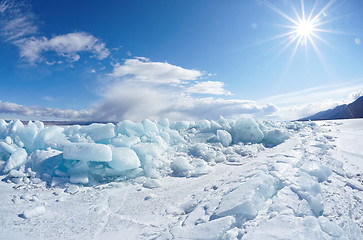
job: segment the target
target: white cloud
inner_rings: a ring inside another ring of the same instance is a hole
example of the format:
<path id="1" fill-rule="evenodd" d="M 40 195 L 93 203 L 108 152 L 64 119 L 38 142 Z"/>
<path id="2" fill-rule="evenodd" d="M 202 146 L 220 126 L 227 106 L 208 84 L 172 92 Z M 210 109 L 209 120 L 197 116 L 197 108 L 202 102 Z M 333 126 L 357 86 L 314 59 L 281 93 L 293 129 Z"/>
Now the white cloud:
<path id="1" fill-rule="evenodd" d="M 159 118 L 158 116 L 164 109 L 169 107 L 175 99 L 174 100 L 175 93 L 169 92 L 169 93 L 163 88 L 151 87 L 141 83 L 126 82 L 110 85 L 104 92 L 103 99 L 91 107 L 93 114 L 93 118 L 97 120 L 118 121 L 126 119 L 135 120 L 141 120 L 145 118 L 150 118 L 154 119 Z"/>
<path id="2" fill-rule="evenodd" d="M 45 108 L 37 106 L 28 106 L 20 105 L 15 103 L 5 102 L 0 101 L 0 114 L 14 114 L 22 116 L 31 116 L 39 118 L 44 117 L 51 117 L 57 119 L 61 118 L 68 119 L 87 119 L 91 116 L 91 112 L 84 110 L 79 111 L 73 110 L 69 110 L 50 108 Z"/>
<path id="3" fill-rule="evenodd" d="M 203 94 L 220 95 L 232 95 L 231 92 L 228 91 L 224 89 L 224 83 L 219 81 L 205 81 L 203 82 L 199 82 L 187 88 L 186 92 L 193 93 Z"/>
<path id="4" fill-rule="evenodd" d="M 281 119 L 286 120 L 295 120 L 313 115 L 321 111 L 324 111 L 335 107 L 343 103 L 341 101 L 327 100 L 325 101 L 319 102 L 315 102 L 299 105 L 292 105 L 288 107 L 283 107 L 279 108 L 275 115 L 279 116 Z"/>
<path id="5" fill-rule="evenodd" d="M 69 118 L 81 120 L 116 121 L 120 121 L 127 119 L 138 121 L 142 120 L 146 118 L 157 119 L 167 118 L 174 120 L 216 119 L 221 115 L 227 118 L 235 118 L 241 115 L 249 114 L 255 117 L 264 118 L 271 117 L 278 110 L 276 106 L 269 104 L 258 105 L 256 102 L 243 100 L 233 99 L 213 98 L 215 97 L 201 98 L 193 97 L 190 93 L 205 93 L 217 95 L 222 94 L 231 94 L 223 89 L 224 85 L 222 82 L 215 82 L 209 81 L 192 84 L 187 84 L 182 81 L 192 81 L 202 75 L 200 71 L 186 69 L 166 63 L 153 62 L 144 58 L 125 60 L 126 68 L 123 68 L 121 77 L 112 77 L 111 81 L 102 82 L 102 89 L 99 93 L 102 99 L 91 106 L 89 110 L 81 111 L 67 110 L 47 108 L 43 108 L 36 106 L 25 106 L 12 103 L 0 102 L 0 113 L 7 114 L 11 113 L 26 116 L 62 118 Z M 163 80 L 158 82 L 159 77 Z M 148 75 L 152 79 L 149 81 Z"/>
<path id="6" fill-rule="evenodd" d="M 104 59 L 111 53 L 100 40 L 90 34 L 83 32 L 76 32 L 55 36 L 49 39 L 44 36 L 37 36 L 38 32 L 38 27 L 35 23 L 35 17 L 31 10 L 31 6 L 25 1 L 2 1 L 0 4 L 0 25 L 1 23 L 0 31 L 2 38 L 6 41 L 18 47 L 20 56 L 24 60 L 30 63 L 40 62 L 44 60 L 48 65 L 52 65 L 54 61 L 45 59 L 47 58 L 43 56 L 46 52 L 55 52 L 58 56 L 65 57 L 68 61 L 73 62 L 78 61 L 80 58 L 79 52 L 88 52 L 93 54 L 98 59 Z"/>
<path id="7" fill-rule="evenodd" d="M 9 115 L 24 116 L 33 119 L 43 119 L 47 118 L 54 119 L 80 120 L 91 121 L 121 121 L 125 119 L 136 121 L 140 121 L 146 118 L 155 119 L 169 118 L 171 120 L 187 120 L 210 119 L 218 119 L 221 115 L 227 118 L 237 118 L 241 115 L 251 115 L 258 118 L 264 118 L 271 117 L 277 110 L 276 106 L 269 104 L 261 106 L 252 101 L 238 100 L 232 100 L 209 98 L 195 98 L 176 92 L 169 92 L 164 89 L 149 88 L 132 83 L 124 83 L 117 86 L 113 86 L 113 91 L 108 94 L 104 99 L 96 103 L 88 110 L 70 110 L 51 108 L 46 108 L 38 106 L 26 106 L 8 102 L 0 102 L 0 115 Z"/>
<path id="8" fill-rule="evenodd" d="M 221 115 L 227 118 L 237 118 L 242 115 L 251 115 L 257 118 L 269 118 L 277 111 L 277 107 L 271 104 L 262 105 L 258 105 L 253 101 L 235 99 L 211 98 L 200 98 L 186 97 L 181 99 L 177 103 L 169 108 L 166 112 L 173 114 L 179 118 L 184 117 L 182 118 L 191 120 L 200 119 L 216 119 Z"/>
<path id="9" fill-rule="evenodd" d="M 20 39 L 34 34 L 38 32 L 38 28 L 34 22 L 35 18 L 33 14 L 30 10 L 30 6 L 26 2 L 22 1 L 2 1 L 0 4 L 0 25 L 1 25 L 0 29 L 1 35 L 5 41 L 12 42 Z"/>
<path id="10" fill-rule="evenodd" d="M 0 13 L 4 13 L 8 8 L 9 10 L 10 4 L 10 2 L 8 1 L 3 1 L 1 2 L 0 3 Z"/>
<path id="11" fill-rule="evenodd" d="M 37 26 L 33 25 L 32 21 L 27 17 L 19 17 L 8 21 L 3 27 L 2 32 L 3 30 L 3 36 L 5 37 L 6 41 L 13 41 L 23 37 L 31 35 L 36 33 L 38 30 Z"/>
<path id="12" fill-rule="evenodd" d="M 52 97 L 48 96 L 44 96 L 42 99 L 46 101 L 55 101 L 56 99 Z"/>
<path id="13" fill-rule="evenodd" d="M 348 100 L 348 101 L 352 102 L 356 100 L 360 97 L 363 96 L 363 94 L 362 90 L 358 90 L 353 92 L 349 95 Z"/>
<path id="14" fill-rule="evenodd" d="M 125 59 L 124 64 L 119 64 L 115 65 L 112 73 L 108 75 L 111 81 L 102 81 L 100 95 L 104 98 L 90 108 L 95 120 L 112 121 L 119 121 L 127 119 L 138 121 L 148 118 L 155 119 L 168 118 L 172 120 L 215 119 L 222 115 L 228 118 L 233 118 L 243 114 L 268 117 L 277 111 L 277 107 L 271 104 L 257 105 L 255 102 L 242 100 L 217 98 L 212 97 L 204 98 L 198 98 L 191 95 L 194 93 L 216 95 L 231 95 L 231 93 L 223 88 L 225 83 L 216 81 L 199 81 L 195 83 L 194 81 L 206 74 L 196 70 L 190 70 L 167 63 L 157 62 L 153 62 L 146 58 Z"/>
<path id="15" fill-rule="evenodd" d="M 146 58 L 139 57 L 132 59 L 128 59 L 122 64 L 118 63 L 114 65 L 113 72 L 109 75 L 112 77 L 126 78 L 130 80 L 146 82 L 152 83 L 169 84 L 175 84 L 182 83 L 185 81 L 191 81 L 196 80 L 202 76 L 203 76 L 203 73 L 197 70 L 193 70 L 185 69 L 181 67 L 170 64 L 166 62 L 153 62 Z"/>
<path id="16" fill-rule="evenodd" d="M 47 39 L 46 37 L 38 38 L 33 37 L 19 40 L 14 43 L 19 47 L 20 51 L 20 57 L 31 63 L 42 61 L 43 59 L 41 55 L 43 52 L 47 52 L 52 51 L 56 52 L 58 56 L 62 56 L 66 58 L 72 62 L 80 60 L 79 52 L 90 52 L 94 54 L 99 59 L 104 59 L 110 54 L 104 43 L 100 42 L 97 38 L 87 33 L 83 32 L 76 32 L 57 36 Z"/>
<path id="17" fill-rule="evenodd" d="M 195 98 L 190 94 L 231 95 L 224 87 L 224 83 L 217 81 L 204 81 L 200 79 L 209 75 L 194 69 L 187 69 L 164 62 L 153 62 L 146 58 L 137 57 L 132 59 L 126 59 L 122 64 L 118 63 L 113 66 L 113 71 L 107 76 L 112 79 L 102 87 L 102 100 L 92 105 L 91 110 L 83 111 L 67 110 L 48 108 L 44 108 L 37 106 L 26 106 L 5 102 L 0 102 L 0 113 L 7 114 L 15 114 L 25 116 L 84 119 L 105 120 L 119 121 L 124 119 L 139 120 L 146 118 L 160 119 L 166 117 L 173 119 L 197 119 L 204 118 L 213 119 L 222 115 L 230 117 L 242 114 L 269 115 L 276 111 L 276 107 L 269 105 L 260 106 L 251 101 L 218 99 L 212 98 Z M 30 63 L 45 62 L 48 66 L 57 63 L 61 63 L 60 59 L 49 59 L 47 53 L 51 52 L 71 62 L 80 60 L 80 52 L 89 52 L 99 59 L 104 59 L 111 53 L 100 40 L 90 34 L 83 32 L 75 32 L 48 38 L 44 36 L 37 36 L 38 29 L 35 23 L 33 14 L 29 11 L 25 12 L 24 4 L 15 4 L 15 1 L 3 1 L 0 5 L 1 14 L 5 16 L 4 25 L 2 29 L 2 36 L 9 42 L 19 48 L 21 58 Z M 48 96 L 45 100 L 52 100 Z M 131 51 L 126 53 L 131 56 Z"/>
<path id="18" fill-rule="evenodd" d="M 348 103 L 352 100 L 346 97 L 351 93 L 363 88 L 363 79 L 358 79 L 349 82 L 339 83 L 333 83 L 329 85 L 316 87 L 294 92 L 268 97 L 257 101 L 259 103 L 272 103 L 281 106 L 285 107 L 303 105 L 310 103 L 314 103 L 331 101 L 340 102 L 339 104 Z"/>
<path id="19" fill-rule="evenodd" d="M 326 98 L 319 101 L 311 97 L 309 102 L 302 104 L 293 104 L 284 107 L 280 107 L 277 113 L 282 119 L 289 120 L 294 120 L 313 115 L 319 112 L 334 108 L 339 105 L 345 104 L 349 104 L 357 99 L 361 96 L 363 96 L 362 90 L 357 90 L 347 94 L 347 91 L 352 90 L 351 87 L 344 87 L 339 89 L 335 89 L 331 91 L 326 90 L 321 92 L 322 97 Z M 342 97 L 332 98 L 331 94 L 340 94 L 341 92 L 346 94 Z"/>
<path id="20" fill-rule="evenodd" d="M 187 120 L 210 119 L 217 119 L 221 115 L 227 118 L 237 118 L 242 115 L 250 115 L 257 118 L 270 118 L 277 112 L 277 107 L 271 104 L 259 105 L 252 101 L 238 100 L 236 99 L 228 100 L 221 98 L 195 98 L 176 91 L 168 91 L 164 88 L 150 88 L 143 85 L 127 82 L 117 85 L 114 85 L 101 101 L 94 103 L 90 109 L 81 111 L 50 108 L 45 108 L 37 106 L 27 106 L 6 102 L 0 102 L 0 115 L 13 114 L 20 116 L 26 116 L 38 119 L 50 118 L 53 119 L 62 119 L 104 121 L 121 121 L 127 119 L 135 121 L 140 121 L 146 118 L 159 120 L 158 119 L 167 118 L 171 120 Z"/>
<path id="21" fill-rule="evenodd" d="M 186 94 L 178 88 L 166 88 L 160 85 L 151 85 L 140 82 L 134 82 L 127 81 L 111 85 L 104 93 L 104 99 L 94 105 L 91 109 L 93 114 L 92 118 L 96 120 L 111 121 L 120 121 L 124 119 L 128 119 L 136 121 L 142 120 L 146 118 L 157 119 L 168 118 L 172 120 L 216 119 L 221 115 L 231 119 L 243 114 L 247 114 L 264 117 L 269 117 L 278 110 L 275 106 L 268 104 L 261 106 L 252 101 L 238 100 L 234 99 L 228 100 L 221 98 L 196 98 Z"/>

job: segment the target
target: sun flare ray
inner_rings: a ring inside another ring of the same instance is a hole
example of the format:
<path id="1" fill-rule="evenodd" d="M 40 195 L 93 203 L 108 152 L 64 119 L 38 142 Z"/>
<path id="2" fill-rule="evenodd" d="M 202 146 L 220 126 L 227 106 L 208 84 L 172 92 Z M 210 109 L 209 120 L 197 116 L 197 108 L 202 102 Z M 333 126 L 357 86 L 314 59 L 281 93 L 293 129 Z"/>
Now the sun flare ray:
<path id="1" fill-rule="evenodd" d="M 294 19 L 290 17 L 275 6 L 269 2 L 267 1 L 264 2 L 265 6 L 266 6 L 278 14 L 291 22 L 295 24 L 297 24 L 297 23 Z"/>
<path id="2" fill-rule="evenodd" d="M 279 26 L 290 30 L 284 34 L 279 35 L 278 39 L 286 36 L 289 40 L 285 43 L 278 55 L 280 55 L 293 45 L 294 45 L 291 56 L 289 60 L 289 64 L 291 63 L 299 48 L 300 47 L 304 47 L 307 56 L 308 51 L 308 47 L 310 44 L 320 59 L 323 60 L 323 57 L 318 48 L 316 41 L 321 42 L 331 47 L 332 47 L 330 43 L 320 36 L 319 37 L 319 33 L 340 33 L 340 32 L 327 29 L 324 29 L 323 25 L 335 20 L 333 19 L 328 19 L 327 16 L 328 16 L 327 12 L 334 2 L 334 0 L 329 1 L 318 10 L 318 4 L 316 1 L 313 5 L 311 9 L 307 11 L 306 6 L 304 0 L 300 0 L 300 9 L 299 10 L 292 6 L 292 10 L 293 14 L 290 16 L 274 5 L 266 0 L 264 2 L 266 6 L 282 17 L 288 20 L 291 24 L 279 25 Z"/>

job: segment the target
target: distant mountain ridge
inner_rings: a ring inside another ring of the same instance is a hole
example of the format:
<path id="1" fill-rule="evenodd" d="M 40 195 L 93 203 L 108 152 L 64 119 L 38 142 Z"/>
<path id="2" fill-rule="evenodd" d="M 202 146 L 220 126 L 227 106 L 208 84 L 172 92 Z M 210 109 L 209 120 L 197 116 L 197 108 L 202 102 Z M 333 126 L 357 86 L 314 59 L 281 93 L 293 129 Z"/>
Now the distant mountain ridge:
<path id="1" fill-rule="evenodd" d="M 311 116 L 299 119 L 299 121 L 316 120 L 327 120 L 342 119 L 363 118 L 363 96 L 362 96 L 358 98 L 358 99 L 351 103 L 347 105 L 347 104 L 340 105 L 332 109 L 331 109 L 324 111 L 319 112 Z"/>

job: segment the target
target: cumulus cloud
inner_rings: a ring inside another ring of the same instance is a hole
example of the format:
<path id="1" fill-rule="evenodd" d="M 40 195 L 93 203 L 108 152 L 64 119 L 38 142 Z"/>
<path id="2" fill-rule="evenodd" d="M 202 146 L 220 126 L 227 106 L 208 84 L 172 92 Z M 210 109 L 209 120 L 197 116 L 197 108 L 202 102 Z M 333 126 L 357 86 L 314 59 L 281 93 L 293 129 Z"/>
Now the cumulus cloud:
<path id="1" fill-rule="evenodd" d="M 140 120 L 146 118 L 159 119 L 167 117 L 173 120 L 184 119 L 199 119 L 203 118 L 212 119 L 217 118 L 221 115 L 232 117 L 241 114 L 269 115 L 277 110 L 273 105 L 258 105 L 254 102 L 248 101 L 218 98 L 198 98 L 192 94 L 205 94 L 219 96 L 232 94 L 225 87 L 224 83 L 220 81 L 207 81 L 202 79 L 210 75 L 195 69 L 188 69 L 165 62 L 152 61 L 143 57 L 125 59 L 122 63 L 115 63 L 111 72 L 105 76 L 110 81 L 103 81 L 100 93 L 102 99 L 91 106 L 89 110 L 81 111 L 44 108 L 37 106 L 26 106 L 5 102 L 0 102 L 0 113 L 7 114 L 15 114 L 23 116 L 66 118 L 85 120 L 120 121 L 125 119 Z M 36 19 L 28 6 L 22 1 L 1 1 L 0 6 L 0 11 L 2 18 L 1 36 L 6 41 L 18 47 L 20 56 L 23 60 L 32 64 L 43 62 L 50 66 L 64 59 L 49 59 L 50 53 L 54 53 L 70 62 L 78 61 L 82 52 L 92 53 L 97 59 L 104 59 L 110 55 L 109 49 L 97 38 L 85 32 L 76 32 L 48 37 L 39 35 Z"/>
<path id="2" fill-rule="evenodd" d="M 205 81 L 203 82 L 199 82 L 187 88 L 186 92 L 193 93 L 202 94 L 221 95 L 232 95 L 231 92 L 230 92 L 225 89 L 224 88 L 225 84 L 223 82 L 217 81 Z"/>
<path id="3" fill-rule="evenodd" d="M 126 119 L 137 121 L 142 120 L 146 118 L 157 119 L 167 118 L 173 120 L 218 119 L 221 115 L 228 118 L 233 118 L 247 114 L 257 117 L 268 117 L 273 115 L 277 110 L 276 106 L 269 104 L 259 105 L 255 102 L 251 101 L 210 97 L 197 97 L 192 94 L 227 95 L 231 95 L 230 92 L 224 89 L 224 83 L 217 81 L 203 81 L 202 79 L 206 74 L 196 70 L 190 70 L 164 62 L 153 62 L 146 58 L 126 59 L 123 64 L 116 64 L 111 74 L 107 74 L 111 81 L 102 81 L 102 86 L 100 95 L 104 98 L 91 106 L 92 118 L 96 120 L 109 121 L 120 121 Z"/>
<path id="4" fill-rule="evenodd" d="M 110 53 L 103 43 L 93 36 L 87 33 L 83 32 L 75 32 L 56 36 L 49 39 L 45 37 L 37 38 L 33 37 L 19 40 L 14 43 L 19 47 L 21 59 L 22 58 L 27 61 L 32 63 L 42 61 L 43 59 L 41 55 L 43 52 L 47 52 L 52 51 L 56 52 L 58 56 L 62 56 L 72 62 L 80 60 L 79 52 L 89 52 L 94 54 L 99 59 L 103 59 L 107 57 Z"/>
<path id="5" fill-rule="evenodd" d="M 204 74 L 196 70 L 190 70 L 167 63 L 153 62 L 144 58 L 126 60 L 121 74 L 114 78 L 112 73 L 107 76 L 112 78 L 111 81 L 102 82 L 102 87 L 99 93 L 102 99 L 91 106 L 88 110 L 80 111 L 49 108 L 44 108 L 37 106 L 26 106 L 5 102 L 0 102 L 0 113 L 7 114 L 15 114 L 23 116 L 66 118 L 82 120 L 107 121 L 121 121 L 127 119 L 136 121 L 140 121 L 146 118 L 155 119 L 167 118 L 175 120 L 217 119 L 221 115 L 228 118 L 235 118 L 241 115 L 247 114 L 259 117 L 267 117 L 272 115 L 277 111 L 277 107 L 271 104 L 259 105 L 252 101 L 206 97 L 202 98 L 193 96 L 193 93 L 216 95 L 226 95 L 231 94 L 224 87 L 223 82 L 204 81 L 198 80 L 198 82 L 190 84 L 185 81 L 193 81 Z M 144 70 L 139 64 L 147 69 Z"/>
<path id="6" fill-rule="evenodd" d="M 222 95 L 233 95 L 228 90 L 224 89 L 225 85 L 223 82 L 217 81 L 203 81 L 203 77 L 208 77 L 211 75 L 194 69 L 186 69 L 179 66 L 173 65 L 166 62 L 154 62 L 147 58 L 141 57 L 135 57 L 137 58 L 127 59 L 122 63 L 116 63 L 113 67 L 113 71 L 108 75 L 112 80 L 113 82 L 128 81 L 137 82 L 145 84 L 155 85 L 173 86 L 181 88 L 186 93 L 190 94 L 194 93 L 199 94 Z"/>
<path id="7" fill-rule="evenodd" d="M 230 92 L 224 89 L 224 83 L 217 81 L 203 81 L 202 79 L 206 74 L 194 69 L 187 69 L 164 62 L 153 62 L 146 58 L 137 57 L 139 58 L 126 59 L 123 64 L 117 63 L 114 67 L 112 72 L 108 76 L 110 81 L 102 81 L 101 92 L 102 100 L 92 105 L 91 110 L 93 119 L 105 121 L 120 121 L 126 119 L 137 121 L 147 118 L 156 119 L 168 118 L 172 120 L 215 119 L 222 115 L 228 118 L 233 118 L 243 114 L 248 114 L 256 116 L 270 116 L 277 111 L 277 107 L 271 104 L 259 105 L 255 102 L 235 99 L 227 99 L 211 97 L 205 98 L 195 97 L 193 94 L 226 95 L 231 95 Z"/>
<path id="8" fill-rule="evenodd" d="M 140 82 L 126 82 L 111 85 L 109 89 L 104 92 L 104 99 L 92 106 L 91 111 L 93 114 L 92 118 L 96 120 L 109 121 L 118 121 L 126 119 L 137 121 L 147 118 L 156 119 L 168 118 L 172 120 L 216 119 L 221 115 L 230 118 L 234 118 L 240 115 L 248 114 L 258 116 L 268 117 L 277 111 L 277 107 L 271 104 L 259 105 L 252 101 L 239 100 L 233 99 L 229 100 L 221 98 L 196 98 L 185 93 L 179 88 L 171 87 L 167 88 L 161 85 L 155 86 L 146 85 Z"/>
<path id="9" fill-rule="evenodd" d="M 88 52 L 93 54 L 96 58 L 101 60 L 109 56 L 110 52 L 100 40 L 90 34 L 83 32 L 77 32 L 69 33 L 48 38 L 44 36 L 39 36 L 34 14 L 32 13 L 30 5 L 24 1 L 2 1 L 0 4 L 0 21 L 1 25 L 0 29 L 1 35 L 4 41 L 13 44 L 19 48 L 20 57 L 26 62 L 33 63 L 45 61 L 47 63 L 51 63 L 54 61 L 48 61 L 44 55 L 47 52 L 55 52 L 58 56 L 66 58 L 70 62 L 78 61 L 80 58 L 79 52 Z"/>
<path id="10" fill-rule="evenodd" d="M 273 115 L 277 111 L 277 107 L 271 104 L 262 105 L 258 105 L 253 101 L 233 99 L 213 98 L 199 98 L 187 97 L 182 99 L 163 112 L 171 116 L 171 120 L 175 115 L 175 120 L 182 118 L 191 120 L 200 119 L 216 119 L 221 115 L 228 118 L 237 118 L 243 115 L 251 115 L 257 118 L 262 117 L 266 118 Z"/>
<path id="11" fill-rule="evenodd" d="M 229 91 L 225 89 L 224 83 L 219 81 L 205 81 L 206 74 L 198 70 L 185 68 L 164 62 L 151 61 L 143 56 L 124 60 L 124 62 L 114 64 L 112 72 L 104 76 L 110 81 L 104 81 L 100 91 L 102 100 L 93 104 L 88 111 L 78 111 L 18 105 L 14 103 L 0 102 L 0 113 L 16 114 L 24 116 L 36 116 L 62 118 L 105 120 L 119 121 L 124 119 L 139 120 L 146 118 L 160 119 L 166 117 L 176 120 L 181 119 L 216 118 L 220 115 L 233 116 L 240 114 L 269 114 L 277 110 L 271 105 L 259 106 L 255 103 L 250 101 L 218 99 L 212 98 L 196 98 L 192 94 L 231 95 Z M 33 64 L 43 62 L 50 65 L 64 61 L 58 59 L 49 59 L 49 53 L 54 53 L 70 62 L 79 61 L 81 52 L 87 52 L 99 59 L 104 59 L 110 55 L 109 49 L 97 38 L 85 32 L 75 32 L 51 37 L 41 36 L 39 34 L 34 15 L 31 11 L 29 6 L 22 1 L 1 1 L 0 6 L 2 21 L 1 36 L 8 42 L 18 47 L 20 56 L 25 61 Z"/>
<path id="12" fill-rule="evenodd" d="M 157 81 L 148 81 L 144 72 L 140 70 L 143 74 L 139 75 L 132 69 L 130 74 L 125 73 L 126 77 L 113 79 L 113 81 L 103 82 L 103 87 L 100 93 L 102 99 L 91 106 L 88 110 L 80 111 L 49 108 L 44 108 L 37 106 L 26 106 L 5 102 L 0 102 L 0 113 L 7 114 L 16 114 L 24 116 L 64 118 L 83 120 L 106 121 L 121 121 L 127 119 L 136 121 L 140 121 L 146 118 L 157 119 L 167 118 L 174 120 L 216 119 L 221 115 L 227 118 L 235 118 L 241 115 L 252 115 L 256 117 L 266 118 L 277 112 L 278 108 L 271 104 L 259 105 L 253 101 L 207 97 L 202 98 L 193 96 L 192 92 L 205 93 L 217 95 L 221 93 L 227 94 L 228 92 L 221 87 L 225 86 L 219 82 L 206 81 L 205 85 L 199 82 L 194 85 L 186 84 L 174 84 L 182 81 L 191 80 L 197 75 L 182 75 L 180 72 L 196 71 L 186 69 L 166 63 L 161 64 L 168 69 L 177 69 L 178 74 L 168 73 L 162 84 Z M 160 66 L 156 68 L 156 73 L 149 69 L 148 70 L 152 78 L 161 73 Z M 148 60 L 142 59 L 135 59 L 144 62 L 153 63 Z M 140 80 L 135 80 L 140 76 L 145 76 Z M 190 91 L 194 86 L 195 91 Z"/>
<path id="13" fill-rule="evenodd" d="M 28 106 L 20 105 L 15 103 L 5 102 L 0 101 L 0 114 L 14 114 L 22 116 L 43 117 L 51 117 L 57 119 L 61 118 L 68 119 L 89 119 L 91 115 L 91 112 L 84 110 L 79 111 L 73 110 L 68 110 L 52 108 L 45 108 L 37 106 Z"/>
<path id="14" fill-rule="evenodd" d="M 114 65 L 113 71 L 108 75 L 112 77 L 132 79 L 132 80 L 152 83 L 169 84 L 177 84 L 182 83 L 186 81 L 191 81 L 196 80 L 202 76 L 203 76 L 203 73 L 197 70 L 192 69 L 192 70 L 187 69 L 164 62 L 153 62 L 146 58 L 142 57 L 131 59 L 126 59 L 123 64 L 118 63 Z"/>
<path id="15" fill-rule="evenodd" d="M 166 108 L 172 104 L 176 95 L 175 93 L 167 92 L 165 88 L 159 87 L 151 87 L 144 84 L 129 82 L 124 82 L 116 84 L 110 85 L 104 92 L 102 100 L 96 103 L 91 107 L 93 114 L 92 118 L 96 120 L 117 121 L 126 119 L 135 120 L 141 120 L 145 118 L 158 119 L 166 116 L 161 116 L 160 113 Z"/>

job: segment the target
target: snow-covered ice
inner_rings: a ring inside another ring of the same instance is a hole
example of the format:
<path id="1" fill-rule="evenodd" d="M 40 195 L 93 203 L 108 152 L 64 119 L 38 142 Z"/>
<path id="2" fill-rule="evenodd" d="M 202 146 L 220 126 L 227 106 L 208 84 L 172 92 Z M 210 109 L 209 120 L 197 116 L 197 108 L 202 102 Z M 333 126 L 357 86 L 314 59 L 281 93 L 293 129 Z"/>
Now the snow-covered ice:
<path id="1" fill-rule="evenodd" d="M 23 211 L 22 217 L 28 219 L 36 217 L 44 214 L 45 212 L 46 211 L 44 206 L 36 206 L 38 207 L 31 208 L 24 210 L 24 213 Z"/>
<path id="2" fill-rule="evenodd" d="M 141 122 L 124 121 L 117 124 L 92 124 L 88 126 L 46 127 L 40 121 L 24 124 L 17 120 L 8 123 L 0 119 L 0 164 L 1 174 L 0 191 L 2 202 L 0 209 L 0 239 L 229 239 L 363 239 L 363 119 L 352 120 L 309 122 L 289 122 L 257 121 L 248 117 L 235 120 L 227 120 L 222 117 L 217 121 L 206 120 L 170 122 L 166 119 L 156 122 L 147 119 Z"/>

